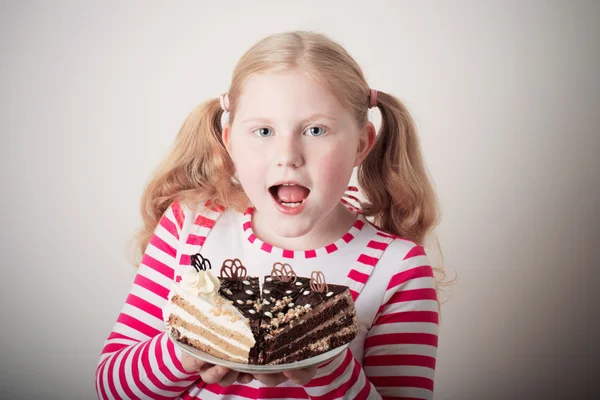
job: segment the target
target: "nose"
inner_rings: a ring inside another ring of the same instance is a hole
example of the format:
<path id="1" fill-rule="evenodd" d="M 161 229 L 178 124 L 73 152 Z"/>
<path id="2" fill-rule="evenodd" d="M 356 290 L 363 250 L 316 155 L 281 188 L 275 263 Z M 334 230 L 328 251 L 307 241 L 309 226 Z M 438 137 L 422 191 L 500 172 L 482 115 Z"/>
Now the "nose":
<path id="1" fill-rule="evenodd" d="M 301 142 L 301 139 L 292 135 L 279 135 L 278 140 L 275 157 L 277 166 L 290 167 L 301 167 L 304 163 L 304 153 Z"/>

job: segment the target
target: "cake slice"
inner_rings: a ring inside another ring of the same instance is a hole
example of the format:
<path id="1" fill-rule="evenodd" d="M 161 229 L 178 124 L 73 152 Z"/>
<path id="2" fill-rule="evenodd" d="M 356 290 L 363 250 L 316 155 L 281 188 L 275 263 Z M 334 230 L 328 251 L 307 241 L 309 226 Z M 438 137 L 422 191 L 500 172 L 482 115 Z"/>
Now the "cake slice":
<path id="1" fill-rule="evenodd" d="M 347 286 L 339 285 L 326 285 L 322 272 L 313 271 L 310 279 L 296 277 L 289 267 L 275 265 L 270 276 L 265 277 L 263 288 L 263 318 L 261 324 L 261 341 L 258 364 L 283 364 L 306 359 L 323 353 L 350 342 L 355 338 L 360 329 L 352 297 Z"/>
<path id="2" fill-rule="evenodd" d="M 185 272 L 180 282 L 174 284 L 168 296 L 168 301 L 163 310 L 163 317 L 165 321 L 167 331 L 177 340 L 213 356 L 226 360 L 242 363 L 248 363 L 251 350 L 256 345 L 256 340 L 248 319 L 232 301 L 225 298 L 220 294 L 220 281 L 212 274 L 210 262 L 198 254 L 194 254 L 192 258 L 192 269 Z"/>

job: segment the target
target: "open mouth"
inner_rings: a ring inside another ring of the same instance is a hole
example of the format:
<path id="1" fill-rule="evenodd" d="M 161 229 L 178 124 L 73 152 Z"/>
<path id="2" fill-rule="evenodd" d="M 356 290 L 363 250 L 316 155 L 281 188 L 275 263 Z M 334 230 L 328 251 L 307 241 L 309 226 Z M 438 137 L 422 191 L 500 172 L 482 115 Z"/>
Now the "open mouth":
<path id="1" fill-rule="evenodd" d="M 310 193 L 309 189 L 303 186 L 295 184 L 283 184 L 279 185 L 270 186 L 269 191 L 275 200 L 282 205 L 286 207 L 293 208 L 298 207 L 304 203 Z"/>

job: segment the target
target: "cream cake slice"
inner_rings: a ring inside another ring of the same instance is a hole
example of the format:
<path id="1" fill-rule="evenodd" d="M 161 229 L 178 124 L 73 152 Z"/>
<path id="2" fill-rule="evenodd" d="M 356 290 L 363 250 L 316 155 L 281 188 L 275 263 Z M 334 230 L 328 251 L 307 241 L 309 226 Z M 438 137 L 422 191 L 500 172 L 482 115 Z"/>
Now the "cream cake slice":
<path id="1" fill-rule="evenodd" d="M 215 357 L 239 363 L 248 363 L 250 351 L 255 345 L 256 341 L 250 326 L 250 321 L 230 301 L 219 294 L 220 282 L 211 272 L 210 262 L 199 254 L 194 254 L 192 258 L 192 269 L 184 273 L 180 282 L 173 285 L 168 297 L 168 301 L 163 310 L 163 317 L 165 321 L 167 331 L 178 341 L 191 346 Z"/>

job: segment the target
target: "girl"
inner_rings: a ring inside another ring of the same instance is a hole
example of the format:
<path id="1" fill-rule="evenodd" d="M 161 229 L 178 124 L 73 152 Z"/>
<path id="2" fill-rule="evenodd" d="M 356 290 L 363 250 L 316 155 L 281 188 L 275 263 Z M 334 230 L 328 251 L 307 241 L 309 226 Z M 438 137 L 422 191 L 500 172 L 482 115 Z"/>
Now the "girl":
<path id="1" fill-rule="evenodd" d="M 142 211 L 145 225 L 139 236 L 143 255 L 132 289 L 102 352 L 96 374 L 96 386 L 99 398 L 168 398 L 172 399 L 255 398 L 409 398 L 430 399 L 433 395 L 438 326 L 438 304 L 433 270 L 421 245 L 437 220 L 437 203 L 423 165 L 413 121 L 403 104 L 390 95 L 370 89 L 358 65 L 342 47 L 319 33 L 291 32 L 268 37 L 255 45 L 238 61 L 229 92 L 196 108 L 183 124 L 170 155 L 165 159 L 143 194 Z M 161 310 L 173 281 L 190 268 L 190 255 L 200 252 L 216 265 L 229 258 L 240 258 L 251 276 L 267 276 L 274 261 L 288 262 L 299 276 L 309 276 L 312 270 L 322 270 L 330 283 L 346 284 L 352 291 L 362 331 L 345 352 L 326 364 L 303 370 L 273 375 L 250 375 L 203 363 L 181 352 L 165 334 Z M 367 201 L 355 207 L 349 202 L 358 198 L 346 193 L 353 168 L 358 166 L 358 180 Z M 378 134 L 367 116 L 369 107 L 378 107 L 383 118 Z M 229 119 L 220 127 L 223 114 Z"/>

